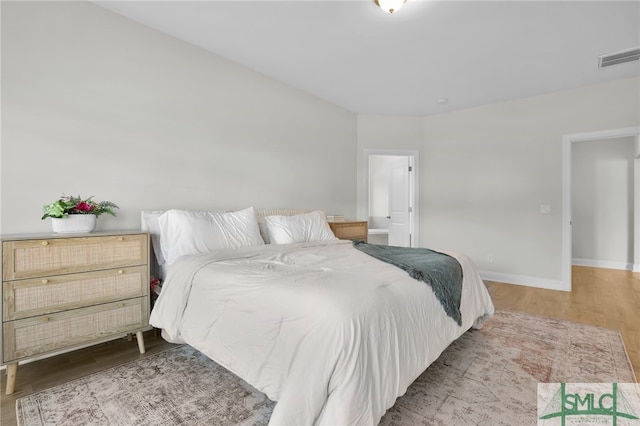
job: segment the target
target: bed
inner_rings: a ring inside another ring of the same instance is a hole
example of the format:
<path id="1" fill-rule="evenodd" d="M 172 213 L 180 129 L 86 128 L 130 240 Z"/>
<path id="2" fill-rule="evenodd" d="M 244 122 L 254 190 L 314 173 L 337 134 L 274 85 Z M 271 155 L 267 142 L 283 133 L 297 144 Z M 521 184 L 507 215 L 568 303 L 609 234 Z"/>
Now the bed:
<path id="1" fill-rule="evenodd" d="M 302 425 L 320 424 L 343 425 L 376 424 L 408 387 L 442 352 L 447 346 L 471 327 L 478 327 L 494 310 L 490 297 L 472 262 L 460 253 L 445 253 L 458 261 L 463 273 L 460 302 L 461 326 L 446 312 L 430 286 L 411 277 L 404 270 L 359 251 L 351 241 L 336 240 L 320 212 L 260 212 L 251 208 L 233 212 L 191 212 L 172 210 L 165 212 L 143 212 L 143 224 L 152 234 L 153 248 L 165 278 L 161 293 L 151 313 L 151 324 L 160 330 L 167 341 L 191 345 L 277 402 L 269 424 Z"/>

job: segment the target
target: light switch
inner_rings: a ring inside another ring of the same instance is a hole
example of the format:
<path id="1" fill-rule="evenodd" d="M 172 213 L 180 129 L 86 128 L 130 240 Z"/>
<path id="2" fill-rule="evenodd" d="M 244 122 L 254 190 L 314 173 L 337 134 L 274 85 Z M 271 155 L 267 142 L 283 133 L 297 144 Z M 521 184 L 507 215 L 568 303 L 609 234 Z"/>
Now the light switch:
<path id="1" fill-rule="evenodd" d="M 550 214 L 551 212 L 551 207 L 550 205 L 542 204 L 540 206 L 540 214 Z"/>

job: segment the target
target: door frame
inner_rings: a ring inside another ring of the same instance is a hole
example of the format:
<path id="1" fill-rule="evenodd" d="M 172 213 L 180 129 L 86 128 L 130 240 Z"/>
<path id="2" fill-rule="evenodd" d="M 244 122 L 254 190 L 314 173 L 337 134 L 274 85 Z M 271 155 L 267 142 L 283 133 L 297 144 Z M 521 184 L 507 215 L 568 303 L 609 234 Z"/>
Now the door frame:
<path id="1" fill-rule="evenodd" d="M 411 247 L 419 247 L 419 173 L 419 151 L 415 150 L 396 150 L 374 149 L 363 149 L 363 162 L 362 166 L 363 174 L 363 186 L 364 190 L 363 203 L 361 209 L 367 221 L 369 217 L 369 157 L 373 155 L 380 156 L 404 156 L 409 157 L 409 162 L 413 170 L 409 175 L 409 181 L 410 189 L 409 194 L 412 210 L 410 214 L 410 219 Z"/>
<path id="2" fill-rule="evenodd" d="M 636 138 L 636 156 L 634 159 L 634 244 L 633 263 L 632 272 L 640 272 L 640 134 Z"/>
<path id="3" fill-rule="evenodd" d="M 571 291 L 572 285 L 572 196 L 572 151 L 573 143 L 603 139 L 608 139 L 626 137 L 638 137 L 640 134 L 640 127 L 628 127 L 626 128 L 621 128 L 598 131 L 563 135 L 562 148 L 562 163 L 563 183 L 562 204 L 563 208 L 562 225 L 562 286 L 561 290 Z M 637 208 L 640 202 L 637 198 L 639 192 L 637 188 L 638 182 L 634 183 L 636 198 L 634 202 L 634 223 L 639 223 L 639 218 L 640 212 Z M 640 236 L 640 229 L 634 226 L 634 247 L 638 247 Z M 637 259 L 638 254 L 634 251 L 634 259 Z"/>

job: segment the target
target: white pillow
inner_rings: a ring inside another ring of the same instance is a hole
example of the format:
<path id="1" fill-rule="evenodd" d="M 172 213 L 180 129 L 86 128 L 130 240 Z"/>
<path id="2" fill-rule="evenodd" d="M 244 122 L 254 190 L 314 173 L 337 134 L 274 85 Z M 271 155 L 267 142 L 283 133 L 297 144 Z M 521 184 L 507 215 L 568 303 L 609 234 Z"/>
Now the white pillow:
<path id="1" fill-rule="evenodd" d="M 306 214 L 287 216 L 266 216 L 265 221 L 268 232 L 269 238 L 271 244 L 289 244 L 299 242 L 324 241 L 337 240 L 330 228 L 326 220 L 325 214 L 321 211 L 314 211 Z"/>
<path id="2" fill-rule="evenodd" d="M 265 243 L 266 244 L 270 244 L 270 242 L 268 230 L 265 218 L 267 216 L 258 216 L 258 220 L 259 230 L 262 238 Z"/>
<path id="3" fill-rule="evenodd" d="M 243 210 L 232 212 L 221 212 L 170 210 L 159 216 L 158 221 L 160 229 L 160 241 L 162 256 L 169 265 L 182 256 L 209 252 L 217 249 L 250 247 L 264 244 L 259 231 L 255 208 L 251 207 Z"/>
<path id="4" fill-rule="evenodd" d="M 168 210 L 141 210 L 141 230 L 149 233 L 150 234 L 153 251 L 158 265 L 162 266 L 165 262 L 162 252 L 161 245 L 161 240 L 160 236 L 161 232 L 160 226 L 157 219 Z M 224 213 L 229 212 L 229 210 L 199 210 L 196 212 Z"/>
<path id="5" fill-rule="evenodd" d="M 164 265 L 165 260 L 162 254 L 160 242 L 160 227 L 158 223 L 158 217 L 164 213 L 164 210 L 160 211 L 142 210 L 141 213 L 141 230 L 149 233 L 150 235 L 152 248 L 158 265 Z"/>

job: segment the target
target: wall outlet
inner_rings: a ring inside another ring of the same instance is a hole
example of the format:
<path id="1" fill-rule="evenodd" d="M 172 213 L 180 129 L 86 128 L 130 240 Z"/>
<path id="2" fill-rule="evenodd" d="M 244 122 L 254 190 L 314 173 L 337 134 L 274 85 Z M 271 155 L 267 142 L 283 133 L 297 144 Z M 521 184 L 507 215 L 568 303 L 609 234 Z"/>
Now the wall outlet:
<path id="1" fill-rule="evenodd" d="M 492 263 L 494 259 L 493 258 L 493 254 L 487 254 L 487 262 Z"/>

